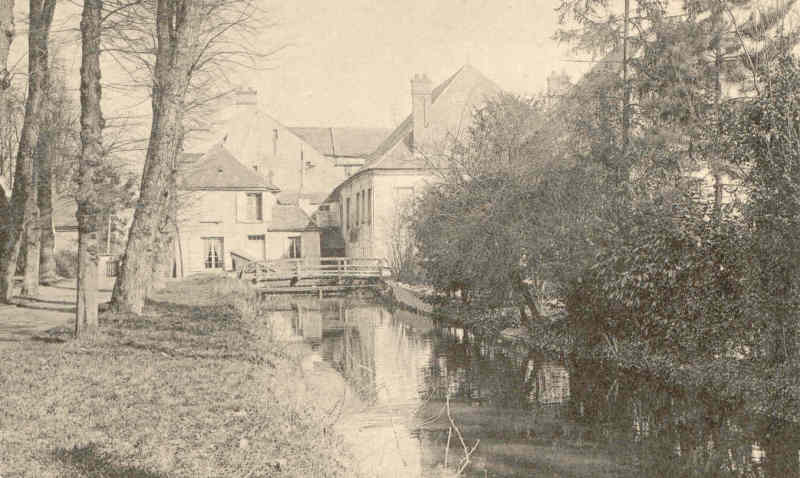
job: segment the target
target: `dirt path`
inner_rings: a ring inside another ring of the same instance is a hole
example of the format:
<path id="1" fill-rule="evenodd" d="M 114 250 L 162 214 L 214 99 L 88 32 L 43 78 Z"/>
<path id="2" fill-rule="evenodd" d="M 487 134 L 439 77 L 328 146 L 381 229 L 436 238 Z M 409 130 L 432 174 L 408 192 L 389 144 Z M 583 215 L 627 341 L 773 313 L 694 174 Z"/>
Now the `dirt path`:
<path id="1" fill-rule="evenodd" d="M 4 342 L 30 339 L 51 329 L 61 327 L 71 327 L 74 320 L 76 296 L 75 280 L 64 280 L 53 286 L 40 286 L 39 298 L 29 299 L 18 297 L 14 300 L 19 304 L 15 306 L 0 305 L 0 343 Z M 100 303 L 110 300 L 111 290 L 99 290 L 98 299 Z"/>

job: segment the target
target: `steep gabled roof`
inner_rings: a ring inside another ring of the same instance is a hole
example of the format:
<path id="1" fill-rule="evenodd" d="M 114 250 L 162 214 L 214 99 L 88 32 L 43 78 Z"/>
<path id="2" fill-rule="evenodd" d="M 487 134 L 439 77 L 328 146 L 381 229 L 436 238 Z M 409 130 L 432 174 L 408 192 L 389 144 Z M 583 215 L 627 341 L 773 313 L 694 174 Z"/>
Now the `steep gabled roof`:
<path id="1" fill-rule="evenodd" d="M 192 190 L 253 190 L 276 191 L 280 190 L 261 175 L 243 165 L 227 150 L 220 144 L 214 146 L 207 152 L 198 158 L 198 154 L 187 154 L 182 157 L 182 161 L 185 165 L 180 184 L 181 189 Z"/>
<path id="2" fill-rule="evenodd" d="M 325 156 L 338 157 L 365 157 L 374 151 L 384 138 L 390 133 L 390 129 L 378 128 L 330 127 L 292 127 L 288 129 Z"/>
<path id="3" fill-rule="evenodd" d="M 434 112 L 450 108 L 462 115 L 470 116 L 473 112 L 468 110 L 502 91 L 500 87 L 475 68 L 468 64 L 463 66 L 446 80 L 432 90 L 431 107 Z M 381 143 L 371 155 L 362 169 L 414 169 L 426 167 L 424 161 L 413 158 L 411 147 L 413 140 L 413 112 Z M 462 97 L 466 92 L 466 98 Z"/>
<path id="4" fill-rule="evenodd" d="M 277 197 L 278 204 L 289 205 L 297 205 L 300 200 L 305 200 L 312 204 L 321 204 L 327 196 L 327 193 L 314 192 L 310 193 L 303 193 L 288 191 L 279 193 Z"/>
<path id="5" fill-rule="evenodd" d="M 272 209 L 272 218 L 268 226 L 268 231 L 301 231 L 318 230 L 319 228 L 299 206 L 295 205 L 290 205 L 276 204 Z"/>

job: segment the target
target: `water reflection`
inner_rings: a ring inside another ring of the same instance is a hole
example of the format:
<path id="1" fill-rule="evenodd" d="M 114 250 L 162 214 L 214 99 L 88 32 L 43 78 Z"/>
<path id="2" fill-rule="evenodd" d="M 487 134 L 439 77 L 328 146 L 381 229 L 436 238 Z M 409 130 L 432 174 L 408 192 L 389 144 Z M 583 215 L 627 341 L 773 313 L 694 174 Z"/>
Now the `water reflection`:
<path id="1" fill-rule="evenodd" d="M 468 447 L 480 440 L 465 476 L 561 476 L 610 477 L 641 476 L 800 477 L 800 435 L 795 425 L 739 413 L 698 392 L 677 390 L 646 377 L 618 373 L 591 362 L 576 362 L 488 337 L 478 337 L 461 328 L 441 326 L 422 316 L 369 303 L 340 300 L 319 300 L 272 312 L 275 332 L 285 340 L 306 340 L 320 357 L 342 373 L 367 406 L 358 416 L 348 419 L 344 430 L 367 470 L 378 476 L 440 476 L 451 427 L 447 407 Z M 464 456 L 463 445 L 451 435 L 447 466 L 451 471 Z"/>

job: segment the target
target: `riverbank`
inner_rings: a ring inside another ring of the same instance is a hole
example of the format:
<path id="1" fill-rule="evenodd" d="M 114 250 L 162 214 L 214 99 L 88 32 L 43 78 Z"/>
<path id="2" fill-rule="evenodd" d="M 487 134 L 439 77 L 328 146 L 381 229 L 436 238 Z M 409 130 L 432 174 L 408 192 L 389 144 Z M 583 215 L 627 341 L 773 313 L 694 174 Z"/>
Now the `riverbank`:
<path id="1" fill-rule="evenodd" d="M 540 324 L 530 331 L 523 328 L 505 329 L 499 334 L 504 340 L 523 344 L 532 349 L 556 352 L 575 359 L 602 363 L 621 372 L 633 373 L 656 378 L 668 387 L 690 390 L 699 395 L 728 403 L 731 407 L 752 413 L 800 424 L 800 383 L 795 379 L 800 373 L 800 364 L 797 360 L 779 364 L 769 364 L 758 361 L 722 356 L 697 362 L 678 361 L 673 357 L 656 353 L 640 344 L 621 342 L 598 344 L 591 346 L 579 346 L 570 331 L 566 319 Z"/>
<path id="2" fill-rule="evenodd" d="M 342 438 L 332 431 L 341 408 L 336 394 L 323 392 L 313 370 L 303 370 L 301 362 L 305 352 L 299 345 L 280 345 L 271 338 L 268 322 L 259 317 L 257 300 L 239 282 L 215 277 L 201 277 L 173 283 L 154 296 L 141 317 L 109 313 L 101 315 L 99 335 L 92 341 L 70 339 L 67 328 L 53 329 L 32 339 L 0 343 L 0 432 L 0 476 L 33 477 L 138 476 L 144 477 L 247 476 L 354 476 Z"/>
<path id="3" fill-rule="evenodd" d="M 795 379 L 800 373 L 800 360 L 792 360 L 779 364 L 768 364 L 763 361 L 724 356 L 694 362 L 654 352 L 642 344 L 618 341 L 595 344 L 591 346 L 582 345 L 571 329 L 565 313 L 558 313 L 547 319 L 536 323 L 531 329 L 519 327 L 514 308 L 490 312 L 473 310 L 467 305 L 452 301 L 438 304 L 434 311 L 436 317 L 449 323 L 470 329 L 481 335 L 494 336 L 506 341 L 523 345 L 531 349 L 557 354 L 575 359 L 602 363 L 621 372 L 635 373 L 657 379 L 666 386 L 691 390 L 701 396 L 728 403 L 733 408 L 794 423 L 800 423 L 800 383 Z"/>

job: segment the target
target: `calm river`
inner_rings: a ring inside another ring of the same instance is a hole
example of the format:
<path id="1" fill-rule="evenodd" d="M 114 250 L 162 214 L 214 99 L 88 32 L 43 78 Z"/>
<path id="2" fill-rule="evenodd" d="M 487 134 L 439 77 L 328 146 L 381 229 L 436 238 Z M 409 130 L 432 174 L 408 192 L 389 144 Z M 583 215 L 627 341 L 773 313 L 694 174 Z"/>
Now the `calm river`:
<path id="1" fill-rule="evenodd" d="M 594 363 L 577 363 L 489 337 L 478 337 L 460 328 L 449 327 L 399 309 L 391 310 L 373 303 L 343 299 L 328 299 L 298 304 L 273 314 L 286 340 L 303 340 L 311 345 L 317 358 L 341 373 L 364 404 L 359 412 L 342 418 L 341 428 L 365 470 L 381 477 L 455 476 L 464 463 L 465 450 L 473 450 L 469 462 L 461 471 L 461 476 L 488 477 L 691 477 L 800 477 L 800 431 L 796 426 L 726 410 L 710 397 L 688 391 L 669 389 L 657 381 L 638 376 L 612 372 Z"/>

